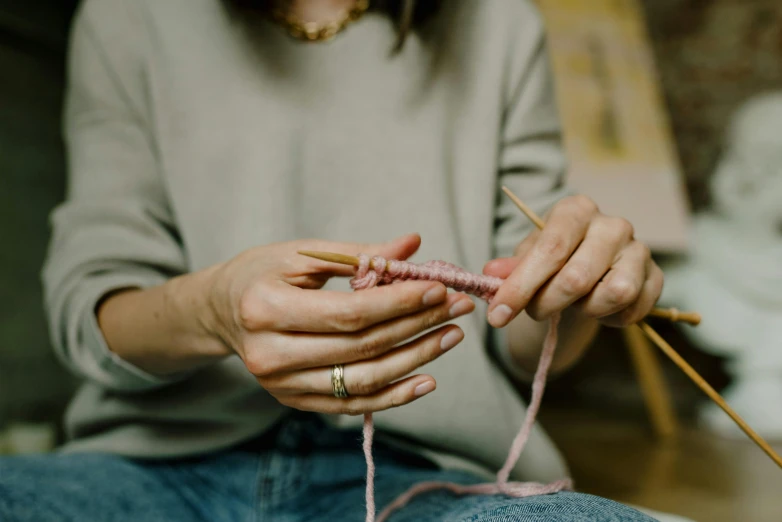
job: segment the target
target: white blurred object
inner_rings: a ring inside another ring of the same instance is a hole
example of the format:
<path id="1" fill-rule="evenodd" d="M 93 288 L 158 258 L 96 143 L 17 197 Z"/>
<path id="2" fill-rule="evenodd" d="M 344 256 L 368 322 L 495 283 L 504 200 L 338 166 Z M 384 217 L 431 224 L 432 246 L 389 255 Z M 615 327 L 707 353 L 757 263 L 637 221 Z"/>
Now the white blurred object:
<path id="1" fill-rule="evenodd" d="M 56 441 L 56 434 L 53 426 L 46 424 L 11 424 L 6 431 L 5 435 L 6 449 L 7 453 L 14 455 L 37 454 L 46 453 L 54 449 Z"/>
<path id="2" fill-rule="evenodd" d="M 695 216 L 693 223 L 691 252 L 683 262 L 662 267 L 667 277 L 661 303 L 702 313 L 703 321 L 699 327 L 683 326 L 682 330 L 704 351 L 727 357 L 732 383 L 723 393 L 726 400 L 753 428 L 766 438 L 782 440 L 782 91 L 756 96 L 740 108 L 730 125 L 724 154 L 716 170 L 710 187 L 714 202 L 712 210 Z M 700 419 L 706 427 L 727 437 L 747 438 L 723 412 L 711 402 L 700 411 Z"/>

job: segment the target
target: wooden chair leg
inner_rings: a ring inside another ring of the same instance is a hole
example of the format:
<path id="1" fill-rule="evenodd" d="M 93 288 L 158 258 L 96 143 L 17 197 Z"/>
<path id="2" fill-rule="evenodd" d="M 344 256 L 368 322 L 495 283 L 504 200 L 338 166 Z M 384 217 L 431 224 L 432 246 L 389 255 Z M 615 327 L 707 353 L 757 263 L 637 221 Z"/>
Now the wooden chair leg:
<path id="1" fill-rule="evenodd" d="M 622 330 L 632 359 L 653 429 L 659 437 L 671 437 L 677 434 L 678 425 L 667 384 L 664 379 L 657 354 L 654 348 L 641 329 L 631 326 Z"/>

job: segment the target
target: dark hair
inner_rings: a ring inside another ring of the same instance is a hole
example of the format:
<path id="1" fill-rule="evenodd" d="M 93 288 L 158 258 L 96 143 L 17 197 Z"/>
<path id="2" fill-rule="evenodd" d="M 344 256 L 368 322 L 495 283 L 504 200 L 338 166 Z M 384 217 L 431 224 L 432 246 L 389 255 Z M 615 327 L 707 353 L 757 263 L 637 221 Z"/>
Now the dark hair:
<path id="1" fill-rule="evenodd" d="M 400 51 L 406 39 L 410 32 L 419 28 L 439 9 L 442 0 L 375 0 L 370 3 L 370 10 L 383 12 L 391 18 L 397 28 L 397 39 L 393 51 Z M 225 0 L 230 4 L 242 10 L 247 10 L 259 13 L 266 13 L 273 8 L 273 0 Z"/>

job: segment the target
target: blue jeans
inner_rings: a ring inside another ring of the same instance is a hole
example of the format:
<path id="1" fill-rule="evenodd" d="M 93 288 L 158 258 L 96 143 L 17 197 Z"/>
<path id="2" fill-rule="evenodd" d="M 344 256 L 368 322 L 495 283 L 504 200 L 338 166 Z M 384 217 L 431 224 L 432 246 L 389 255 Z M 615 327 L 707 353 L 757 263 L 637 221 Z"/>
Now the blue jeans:
<path id="1" fill-rule="evenodd" d="M 106 454 L 60 454 L 0 458 L 0 519 L 4 522 L 190 522 L 304 522 L 329 521 L 360 522 L 365 519 L 365 464 L 361 449 L 360 432 L 343 432 L 327 428 L 318 418 L 298 414 L 282 422 L 278 428 L 251 443 L 202 457 L 162 461 L 147 461 Z M 613 501 L 589 495 L 569 492 L 519 499 L 496 496 L 455 496 L 445 492 L 432 492 L 420 495 L 390 518 L 389 522 L 477 521 L 562 522 L 646 522 L 654 519 Z M 379 510 L 418 481 L 441 480 L 465 483 L 485 481 L 466 472 L 442 471 L 429 461 L 376 443 L 376 500 Z"/>

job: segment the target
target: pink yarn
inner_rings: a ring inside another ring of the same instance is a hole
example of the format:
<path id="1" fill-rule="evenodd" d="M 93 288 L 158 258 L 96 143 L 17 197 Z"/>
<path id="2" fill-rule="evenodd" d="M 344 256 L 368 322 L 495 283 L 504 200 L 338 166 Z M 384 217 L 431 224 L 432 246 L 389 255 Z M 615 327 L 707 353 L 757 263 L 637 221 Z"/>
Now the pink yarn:
<path id="1" fill-rule="evenodd" d="M 367 517 L 367 521 L 374 520 L 374 515 L 376 510 L 374 496 L 374 479 L 375 469 L 374 460 L 372 454 L 372 450 L 373 436 L 374 432 L 372 414 L 367 412 L 364 416 L 363 437 L 363 447 L 367 468 L 366 494 Z"/>
<path id="2" fill-rule="evenodd" d="M 370 257 L 366 255 L 359 255 L 360 263 L 356 275 L 351 281 L 352 288 L 358 290 L 380 285 L 410 280 L 419 280 L 440 281 L 448 287 L 458 291 L 474 295 L 490 303 L 495 294 L 502 284 L 504 280 L 496 277 L 472 274 L 455 265 L 442 261 L 432 261 L 422 264 L 417 264 L 404 261 L 390 260 L 377 256 L 371 258 L 374 270 L 370 270 Z"/>
<path id="3" fill-rule="evenodd" d="M 548 484 L 529 482 L 508 482 L 509 474 L 516 464 L 527 442 L 541 405 L 548 371 L 552 362 L 557 343 L 557 331 L 561 315 L 556 314 L 552 317 L 532 386 L 532 396 L 525 419 L 511 446 L 506 462 L 499 471 L 495 482 L 468 486 L 446 482 L 425 482 L 415 485 L 392 502 L 377 516 L 377 522 L 385 522 L 393 512 L 403 507 L 415 496 L 432 490 L 445 489 L 457 495 L 494 495 L 503 494 L 515 498 L 556 493 L 565 490 L 573 490 L 572 479 L 561 479 Z M 438 281 L 455 290 L 476 295 L 489 303 L 504 280 L 495 277 L 472 274 L 452 264 L 440 261 L 431 261 L 422 265 L 401 261 L 388 261 L 378 256 L 371 258 L 375 269 L 370 271 L 370 257 L 363 254 L 359 256 L 360 263 L 356 275 L 351 281 L 352 288 L 356 290 L 412 279 Z M 375 522 L 374 479 L 375 467 L 372 455 L 373 424 L 372 413 L 364 415 L 363 433 L 364 437 L 363 447 L 367 465 L 366 510 L 366 522 Z"/>

